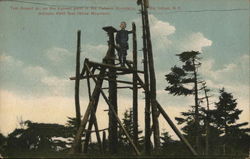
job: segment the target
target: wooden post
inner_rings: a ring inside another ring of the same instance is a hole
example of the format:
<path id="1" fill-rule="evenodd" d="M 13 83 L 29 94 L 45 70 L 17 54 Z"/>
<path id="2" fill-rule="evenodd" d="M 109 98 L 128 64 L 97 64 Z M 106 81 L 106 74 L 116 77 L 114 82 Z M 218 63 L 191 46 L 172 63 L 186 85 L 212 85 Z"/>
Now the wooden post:
<path id="1" fill-rule="evenodd" d="M 83 152 L 86 153 L 87 153 L 90 140 L 92 127 L 94 123 L 94 125 L 96 134 L 97 140 L 99 144 L 100 145 L 100 138 L 99 140 L 100 136 L 98 130 L 98 126 L 97 122 L 96 115 L 95 115 L 99 99 L 100 94 L 99 92 L 98 99 L 97 97 L 96 102 L 94 106 L 93 105 L 94 109 L 93 107 L 91 115 L 90 117 L 88 126 L 87 130 L 84 144 L 83 149 L 84 147 Z M 100 151 L 102 151 L 102 147 L 100 146 L 98 147 L 100 147 Z"/>
<path id="2" fill-rule="evenodd" d="M 91 87 L 89 78 L 89 74 L 90 73 L 86 72 L 87 80 L 88 93 L 89 97 L 89 101 L 90 101 L 91 95 Z"/>
<path id="3" fill-rule="evenodd" d="M 145 28 L 145 24 L 144 9 L 144 5 L 142 1 L 141 7 L 142 25 L 143 37 L 142 35 L 143 43 L 143 58 L 144 74 L 144 78 L 145 90 L 144 88 L 145 94 L 145 145 L 144 143 L 145 149 L 145 153 L 148 155 L 152 154 L 151 153 L 151 146 L 150 135 L 151 137 L 150 128 L 151 130 L 150 121 L 150 102 L 149 85 L 148 67 L 148 60 L 147 49 L 146 32 L 144 28 Z"/>
<path id="4" fill-rule="evenodd" d="M 159 111 L 163 116 L 168 123 L 169 124 L 176 134 L 187 147 L 193 155 L 198 155 L 197 153 L 190 144 L 187 140 L 181 133 L 178 129 L 174 124 L 170 118 L 158 102 L 159 101 L 156 101 L 157 105 L 157 107 Z M 140 78 L 138 74 L 136 75 L 138 76 L 136 76 L 139 83 L 142 87 L 145 91 L 146 90 L 146 86 L 143 82 L 141 78 Z M 132 68 L 131 65 L 128 64 L 129 67 Z"/>
<path id="5" fill-rule="evenodd" d="M 136 146 L 138 146 L 138 90 L 136 76 L 136 72 L 134 72 L 133 75 L 133 140 Z M 136 70 L 137 70 L 137 45 L 136 32 L 136 28 L 135 23 L 132 23 L 133 37 L 133 69 Z"/>
<path id="6" fill-rule="evenodd" d="M 95 115 L 97 107 L 99 100 L 99 94 L 98 97 L 96 100 L 96 102 L 92 111 L 91 114 L 89 121 L 88 128 L 86 133 L 85 140 L 83 148 L 84 148 L 83 151 L 85 153 L 87 153 L 89 143 L 91 135 L 91 132 L 93 124 L 94 124 L 97 140 L 100 148 L 100 151 L 102 151 L 102 148 L 100 136 L 98 129 L 98 127 L 97 120 Z M 88 71 L 86 72 L 87 80 L 88 91 L 89 97 L 89 102 L 91 99 L 91 90 L 89 77 L 89 73 Z"/>
<path id="7" fill-rule="evenodd" d="M 129 134 L 123 125 L 117 114 L 115 109 L 114 108 L 114 107 L 111 102 L 107 97 L 101 88 L 100 91 L 106 103 L 108 104 L 110 112 L 113 113 L 114 116 L 117 122 L 122 129 L 125 135 L 132 146 L 133 147 L 136 154 L 139 155 L 141 154 L 137 147 L 134 143 Z M 94 76 L 92 76 L 92 80 L 93 79 L 96 84 L 97 84 L 98 81 L 96 80 Z M 90 71 L 89 68 L 87 65 L 86 66 L 88 70 L 89 71 Z M 91 72 L 89 72 L 91 75 L 92 75 Z"/>
<path id="8" fill-rule="evenodd" d="M 94 117 L 94 124 L 96 136 L 99 146 L 101 152 L 103 153 L 103 149 L 101 139 L 99 132 L 97 121 L 95 114 Z"/>
<path id="9" fill-rule="evenodd" d="M 110 27 L 106 27 L 102 28 L 106 31 L 107 31 L 109 37 L 108 46 L 108 50 L 102 64 L 104 65 L 106 64 L 110 64 L 114 65 L 114 60 L 113 61 L 112 58 L 114 59 L 114 55 L 115 57 L 114 50 L 114 34 L 113 36 L 114 30 Z M 91 130 L 94 123 L 95 122 L 97 122 L 95 115 L 95 114 L 97 107 L 99 99 L 99 95 L 97 101 L 95 104 L 93 112 L 90 118 L 90 121 L 88 126 L 88 130 Z M 90 132 L 87 132 L 84 146 L 84 153 L 87 153 L 89 143 L 90 135 L 91 135 Z M 112 135 L 114 127 L 110 126 L 112 122 L 112 124 L 114 124 L 114 120 L 110 119 L 112 118 L 112 114 L 111 117 L 109 114 L 109 127 L 111 127 L 112 127 L 112 131 L 111 128 L 109 128 L 109 134 L 110 134 L 110 130 Z M 113 80 L 111 81 L 112 85 L 117 80 L 109 77 L 109 81 Z M 86 73 L 87 77 L 87 80 L 88 80 L 89 74 L 90 74 L 88 70 Z M 114 137 L 113 138 L 113 140 L 111 139 L 113 141 L 115 142 L 115 136 L 113 136 L 111 135 L 110 138 Z M 89 90 L 90 90 L 90 86 L 89 81 L 88 81 L 87 81 L 88 85 Z M 110 86 L 109 88 L 109 92 L 112 92 L 111 94 L 114 93 L 113 90 L 110 91 Z M 107 68 L 105 67 L 101 67 L 101 69 L 103 68 Z M 115 69 L 110 69 L 109 67 L 109 70 L 113 70 Z M 117 108 L 117 104 L 115 104 L 116 106 L 116 110 Z M 93 75 L 93 72 L 90 73 Z M 117 142 L 118 142 L 118 138 L 116 137 L 117 138 Z M 116 151 L 116 148 L 113 150 Z M 111 144 L 108 145 L 112 146 Z M 105 79 L 107 78 L 102 78 Z M 117 98 L 116 96 L 115 99 Z M 84 67 L 86 67 L 85 65 Z M 117 93 L 116 91 L 115 93 Z M 117 128 L 116 129 L 117 131 Z"/>
<path id="10" fill-rule="evenodd" d="M 143 29 L 145 29 L 146 35 L 147 44 L 148 62 L 149 69 L 150 85 L 150 95 L 152 111 L 153 124 L 154 128 L 154 139 L 155 149 L 157 152 L 160 148 L 160 134 L 159 129 L 158 114 L 156 96 L 156 80 L 155 76 L 154 63 L 152 47 L 150 31 L 148 16 L 147 5 L 145 2 L 145 0 L 144 1 L 142 4 L 143 5 L 144 5 L 143 9 L 144 9 L 142 13 L 144 14 L 145 26 Z"/>
<path id="11" fill-rule="evenodd" d="M 95 126 L 95 130 L 99 128 L 97 126 L 96 128 L 97 123 L 95 122 L 97 122 L 95 114 L 96 112 L 99 101 L 100 92 L 98 92 L 96 96 L 95 103 L 94 103 L 90 118 L 89 117 L 89 122 L 87 130 L 89 130 L 86 133 L 85 140 L 83 148 L 84 148 L 83 151 L 85 153 L 87 153 L 88 149 L 89 142 L 90 140 L 91 132 L 93 124 L 96 124 L 93 126 Z M 89 76 L 89 72 L 88 71 L 86 72 L 87 76 L 89 95 L 90 95 L 89 98 L 90 102 L 91 100 L 90 87 L 89 84 L 90 86 L 89 82 L 90 84 L 89 78 L 90 78 Z M 97 135 L 99 135 L 98 133 Z M 102 79 L 103 81 L 103 78 Z"/>
<path id="12" fill-rule="evenodd" d="M 179 131 L 172 121 L 164 110 L 158 102 L 159 101 L 155 101 L 157 102 L 157 107 L 158 109 L 165 119 L 169 124 L 176 134 L 184 143 L 187 147 L 192 153 L 194 155 L 198 155 L 197 153 L 189 143 L 186 139 Z"/>
<path id="13" fill-rule="evenodd" d="M 103 152 L 102 144 L 101 141 L 101 137 L 100 137 L 98 125 L 95 113 L 96 113 L 96 109 L 97 108 L 94 108 L 93 107 L 92 111 L 89 121 L 88 128 L 86 132 L 86 135 L 83 150 L 84 153 L 87 153 L 88 148 L 89 144 L 89 142 L 91 142 L 92 125 L 94 124 L 94 125 L 96 136 L 99 146 L 100 151 Z M 100 98 L 96 99 L 99 100 L 99 99 Z M 93 109 L 95 109 L 94 111 Z"/>
<path id="14" fill-rule="evenodd" d="M 104 79 L 100 77 L 103 77 L 105 74 L 105 68 L 101 69 L 101 70 L 97 81 L 95 81 L 96 85 L 93 91 L 90 102 L 89 103 L 87 108 L 80 125 L 74 140 L 70 151 L 70 154 L 78 153 L 80 149 L 78 148 L 81 147 L 81 138 L 84 131 L 90 115 L 95 105 L 95 104 L 98 100 L 100 95 L 100 91 L 102 86 L 103 80 Z M 85 60 L 85 65 L 87 65 L 87 61 L 89 60 Z"/>
<path id="15" fill-rule="evenodd" d="M 75 102 L 76 118 L 76 123 L 77 129 L 79 128 L 81 120 L 80 107 L 79 91 L 80 77 L 80 51 L 81 37 L 81 33 L 80 29 L 77 33 L 77 45 L 76 62 L 76 71 L 75 78 L 76 76 L 75 85 Z"/>
<path id="16" fill-rule="evenodd" d="M 105 153 L 107 148 L 106 145 L 106 133 L 104 129 L 103 133 L 102 142 L 103 152 Z"/>
<path id="17" fill-rule="evenodd" d="M 109 108 L 109 151 L 113 154 L 117 153 L 118 147 L 118 130 L 116 118 L 115 116 Z M 113 107 L 116 114 L 118 113 L 117 106 L 117 90 L 116 73 L 116 69 L 114 68 L 109 68 L 108 76 L 109 82 L 109 99 Z M 109 38 L 108 45 L 109 47 L 108 52 L 106 58 L 106 63 L 111 65 L 115 66 L 115 48 L 114 33 L 116 30 L 112 27 L 106 27 L 102 28 L 107 32 Z"/>

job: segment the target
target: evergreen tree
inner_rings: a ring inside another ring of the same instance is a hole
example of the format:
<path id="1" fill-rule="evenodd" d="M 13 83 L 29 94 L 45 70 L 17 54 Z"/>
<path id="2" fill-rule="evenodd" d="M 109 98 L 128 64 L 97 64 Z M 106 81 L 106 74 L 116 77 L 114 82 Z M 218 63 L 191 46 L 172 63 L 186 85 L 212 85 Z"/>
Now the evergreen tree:
<path id="1" fill-rule="evenodd" d="M 7 138 L 1 133 L 0 134 L 0 153 L 1 155 L 5 155 L 5 151 Z"/>
<path id="2" fill-rule="evenodd" d="M 132 138 L 134 134 L 133 133 L 133 112 L 131 108 L 130 109 L 125 111 L 123 115 L 122 123 L 125 128 L 129 134 L 131 138 Z M 133 150 L 126 136 L 123 131 L 124 130 L 119 129 L 118 134 L 118 141 L 123 150 L 125 149 L 125 150 L 129 152 Z M 143 142 L 143 137 L 141 136 L 142 132 L 142 131 L 139 130 L 138 133 L 139 138 L 138 140 L 139 146 L 142 146 Z"/>
<path id="3" fill-rule="evenodd" d="M 232 153 L 234 153 L 236 149 L 238 149 L 240 145 L 241 148 L 245 147 L 243 146 L 247 147 L 247 145 L 243 145 L 238 141 L 242 141 L 243 138 L 248 139 L 248 147 L 250 146 L 250 142 L 248 133 L 250 132 L 250 128 L 241 128 L 249 124 L 246 122 L 241 123 L 237 123 L 237 120 L 239 120 L 239 116 L 243 112 L 237 108 L 237 101 L 233 96 L 231 93 L 226 92 L 224 88 L 223 87 L 220 91 L 219 101 L 215 103 L 215 105 L 216 109 L 214 110 L 212 114 L 214 117 L 213 123 L 220 131 L 220 135 L 222 139 L 221 143 L 222 142 L 224 146 L 223 150 L 225 154 Z"/>
<path id="4" fill-rule="evenodd" d="M 161 146 L 163 150 L 168 149 L 171 143 L 174 141 L 169 133 L 170 132 L 168 132 L 164 130 L 161 134 L 161 138 L 160 136 L 161 142 Z"/>
<path id="5" fill-rule="evenodd" d="M 161 138 L 160 136 L 161 142 L 161 153 L 162 155 L 175 156 L 175 155 L 178 156 L 183 155 L 190 154 L 190 152 L 186 147 L 180 140 L 176 140 L 172 139 L 172 136 L 165 130 L 163 130 L 161 134 Z"/>
<path id="6" fill-rule="evenodd" d="M 68 117 L 68 119 L 66 123 L 66 127 L 67 127 L 69 132 L 67 133 L 71 134 L 72 137 L 74 137 L 77 132 L 77 121 L 76 117 Z"/>
<path id="7" fill-rule="evenodd" d="M 122 123 L 124 127 L 131 136 L 132 138 L 133 134 L 133 129 L 132 114 L 132 109 L 128 109 L 130 110 L 126 110 L 123 115 Z M 118 135 L 119 141 L 122 145 L 126 147 L 127 146 L 129 146 L 129 141 L 128 141 L 126 136 L 121 129 L 120 131 L 119 129 Z"/>
<path id="8" fill-rule="evenodd" d="M 24 122 L 23 123 L 23 127 L 21 128 L 16 128 L 13 132 L 8 135 L 7 143 L 7 147 L 6 147 L 8 154 L 12 154 L 24 152 L 54 152 L 62 150 L 65 150 L 67 147 L 67 143 L 63 141 L 57 139 L 57 137 L 61 137 L 66 138 L 70 137 L 71 135 L 68 130 L 64 125 L 55 124 L 39 123 L 35 123 L 28 120 Z"/>
<path id="9" fill-rule="evenodd" d="M 182 67 L 179 67 L 175 66 L 171 68 L 171 72 L 165 76 L 167 81 L 170 85 L 166 87 L 166 89 L 165 90 L 174 95 L 183 95 L 185 96 L 190 95 L 194 95 L 194 102 L 195 100 L 194 110 L 192 109 L 188 111 L 190 112 L 184 112 L 181 114 L 185 117 L 183 118 L 176 118 L 176 119 L 180 125 L 184 123 L 188 124 L 182 129 L 186 134 L 192 135 L 191 139 L 192 139 L 193 142 L 195 139 L 195 144 L 197 149 L 199 147 L 200 123 L 199 103 L 198 92 L 198 69 L 201 65 L 200 61 L 199 52 L 195 51 L 192 51 L 188 52 L 184 52 L 176 55 L 180 58 L 178 59 L 183 63 Z"/>

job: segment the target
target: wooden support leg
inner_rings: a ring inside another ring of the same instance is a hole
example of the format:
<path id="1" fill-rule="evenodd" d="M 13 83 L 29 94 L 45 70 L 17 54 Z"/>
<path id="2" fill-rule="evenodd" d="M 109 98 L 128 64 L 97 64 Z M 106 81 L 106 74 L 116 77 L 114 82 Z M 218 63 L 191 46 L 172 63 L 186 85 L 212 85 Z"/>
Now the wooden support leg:
<path id="1" fill-rule="evenodd" d="M 88 132 L 87 130 L 86 135 L 84 146 L 84 148 L 83 152 L 86 153 L 87 153 L 89 142 L 91 134 L 91 132 L 90 132 L 92 129 L 93 123 L 94 125 L 96 121 L 97 122 L 95 114 L 97 109 L 97 104 L 98 106 L 99 100 L 100 92 L 98 92 L 98 98 L 97 96 L 96 101 L 93 107 L 94 107 L 91 114 L 88 126 L 88 130 L 87 128 Z"/>
<path id="2" fill-rule="evenodd" d="M 107 149 L 106 146 L 106 133 L 104 129 L 103 133 L 102 144 L 104 154 L 106 150 Z"/>
<path id="3" fill-rule="evenodd" d="M 109 137 L 108 135 L 109 141 L 109 150 L 111 154 L 116 154 L 118 151 L 118 127 L 117 123 L 116 118 L 110 109 L 109 107 Z M 109 69 L 109 75 L 108 79 L 110 79 L 108 83 L 109 83 L 109 100 L 113 107 L 116 114 L 118 113 L 117 98 L 117 89 L 116 74 L 116 70 L 112 69 Z"/>
<path id="4" fill-rule="evenodd" d="M 136 77 L 136 73 L 134 70 L 133 75 L 133 140 L 136 146 L 138 146 L 138 89 Z M 136 70 L 137 70 L 137 45 L 136 32 L 136 28 L 135 23 L 132 23 L 133 33 L 133 69 Z"/>
<path id="5" fill-rule="evenodd" d="M 76 64 L 76 74 L 75 78 L 76 76 L 75 85 L 75 102 L 76 118 L 76 122 L 77 130 L 80 126 L 81 119 L 80 106 L 79 91 L 80 83 L 80 49 L 81 37 L 81 33 L 80 29 L 77 33 L 77 47 Z"/>
<path id="6" fill-rule="evenodd" d="M 73 154 L 79 152 L 79 148 L 81 144 L 81 138 L 84 131 L 90 115 L 94 106 L 97 101 L 96 99 L 98 99 L 100 94 L 100 91 L 102 86 L 103 80 L 102 78 L 98 78 L 98 79 L 99 80 L 95 81 L 96 85 L 94 90 L 92 94 L 91 101 L 89 103 L 85 113 L 82 120 L 81 119 L 81 123 L 76 135 L 70 151 L 70 154 Z M 103 77 L 105 73 L 105 69 L 102 69 L 99 75 L 99 77 Z M 85 63 L 86 65 L 87 67 L 87 63 Z"/>
<path id="7" fill-rule="evenodd" d="M 142 11 L 143 16 L 142 17 L 144 22 L 143 29 L 145 33 L 144 39 L 145 37 L 146 39 L 146 44 L 148 59 L 148 64 L 149 76 L 150 84 L 149 82 L 150 90 L 150 96 L 152 112 L 152 118 L 154 129 L 154 135 L 153 133 L 154 139 L 154 143 L 155 151 L 157 152 L 160 148 L 160 134 L 158 118 L 158 113 L 156 101 L 156 81 L 154 65 L 153 52 L 151 38 L 150 28 L 148 14 L 148 6 L 145 0 L 141 5 L 144 5 L 143 9 L 142 7 L 143 13 Z"/>
<path id="8" fill-rule="evenodd" d="M 151 155 L 151 144 L 150 135 L 151 137 L 150 128 L 150 103 L 149 84 L 148 67 L 148 60 L 147 47 L 146 34 L 145 29 L 142 29 L 143 33 L 142 35 L 143 43 L 143 50 L 144 74 L 145 88 L 144 86 L 145 94 L 145 139 L 144 150 L 146 155 Z M 145 20 L 143 11 L 144 9 L 144 4 L 143 6 L 144 1 L 140 1 L 142 2 L 141 7 L 142 23 L 142 27 L 145 28 Z M 132 66 L 128 67 L 131 68 L 131 67 Z M 128 62 L 127 64 L 129 65 Z"/>
<path id="9" fill-rule="evenodd" d="M 185 138 L 174 124 L 170 118 L 161 106 L 157 100 L 156 103 L 158 105 L 156 105 L 159 111 L 163 116 L 168 123 L 174 131 L 176 134 L 187 147 L 193 155 L 198 155 L 198 154 L 193 148 L 186 138 Z M 144 90 L 145 90 L 145 85 L 137 73 L 137 77 L 136 75 L 138 81 L 141 85 Z M 132 66 L 127 63 L 129 67 L 133 67 Z"/>
<path id="10" fill-rule="evenodd" d="M 88 89 L 89 101 L 91 100 L 91 87 L 89 77 L 89 73 L 87 71 L 87 83 Z"/>
<path id="11" fill-rule="evenodd" d="M 90 119 L 88 126 L 88 128 L 86 134 L 84 146 L 84 148 L 83 152 L 86 153 L 87 153 L 89 144 L 90 136 L 91 136 L 91 132 L 93 124 L 94 124 L 96 132 L 97 139 L 100 146 L 100 150 L 102 151 L 102 149 L 100 137 L 98 130 L 98 126 L 97 122 L 96 115 L 95 115 L 99 101 L 100 91 L 99 94 L 96 100 L 93 111 L 91 114 Z M 89 100 L 91 100 L 91 95 L 90 95 L 91 93 L 89 75 L 89 71 L 86 71 L 87 78 L 87 82 L 89 95 Z M 85 61 L 88 62 L 88 61 L 89 60 Z M 85 68 L 87 67 L 85 66 L 84 66 Z M 91 73 L 93 71 L 92 69 Z"/>
<path id="12" fill-rule="evenodd" d="M 197 153 L 190 144 L 187 140 L 180 132 L 174 124 L 170 118 L 158 102 L 157 100 L 157 107 L 160 112 L 171 127 L 179 138 L 182 140 L 187 147 L 192 153 L 194 155 L 198 155 Z"/>
<path id="13" fill-rule="evenodd" d="M 92 127 L 94 124 L 95 130 L 95 131 L 97 139 L 99 146 L 101 152 L 103 152 L 103 150 L 100 137 L 98 126 L 97 122 L 96 115 L 95 115 L 96 110 L 92 110 L 95 111 L 95 112 L 92 113 L 90 117 L 90 120 L 86 134 L 84 146 L 83 152 L 86 153 L 87 153 L 90 139 Z"/>
<path id="14" fill-rule="evenodd" d="M 99 146 L 101 152 L 103 153 L 103 149 L 101 139 L 99 132 L 98 124 L 97 121 L 96 116 L 94 116 L 95 120 L 94 118 L 94 124 L 96 136 Z"/>
<path id="15" fill-rule="evenodd" d="M 129 134 L 123 125 L 121 121 L 116 113 L 116 112 L 112 104 L 111 104 L 109 100 L 103 91 L 103 90 L 100 89 L 100 91 L 104 99 L 108 105 L 110 109 L 115 117 L 118 123 L 124 132 L 130 143 L 133 147 L 134 149 L 136 154 L 139 155 L 141 154 L 131 138 Z M 97 85 L 97 83 L 98 81 L 93 77 L 92 78 Z M 88 71 L 90 71 L 89 68 L 87 64 L 86 66 L 88 70 Z M 89 72 L 91 76 L 92 75 L 91 72 Z"/>
<path id="16" fill-rule="evenodd" d="M 86 153 L 87 153 L 90 138 L 93 122 L 94 124 L 97 140 L 100 148 L 101 153 L 102 151 L 102 146 L 99 132 L 98 127 L 97 120 L 95 115 L 98 103 L 97 101 L 94 107 L 94 109 L 91 115 L 90 120 L 86 134 L 85 142 L 84 144 L 84 148 L 83 152 Z M 87 82 L 88 90 L 89 98 L 89 102 L 91 99 L 91 89 L 89 77 L 89 73 L 88 71 L 86 72 L 87 76 Z M 96 100 L 99 101 L 99 98 Z M 84 67 L 86 67 L 85 65 Z"/>

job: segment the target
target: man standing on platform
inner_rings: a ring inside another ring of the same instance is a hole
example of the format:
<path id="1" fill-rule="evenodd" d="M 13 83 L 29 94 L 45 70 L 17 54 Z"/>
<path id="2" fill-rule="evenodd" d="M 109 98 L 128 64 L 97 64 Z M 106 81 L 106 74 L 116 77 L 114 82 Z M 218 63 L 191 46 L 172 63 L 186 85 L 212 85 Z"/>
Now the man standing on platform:
<path id="1" fill-rule="evenodd" d="M 132 31 L 129 31 L 125 30 L 126 26 L 126 22 L 122 21 L 124 22 L 121 22 L 120 26 L 121 30 L 118 31 L 116 35 L 116 46 L 118 53 L 120 63 L 122 67 L 125 67 L 126 58 L 127 54 L 127 50 L 129 49 L 128 41 L 129 37 L 128 34 L 132 33 Z"/>

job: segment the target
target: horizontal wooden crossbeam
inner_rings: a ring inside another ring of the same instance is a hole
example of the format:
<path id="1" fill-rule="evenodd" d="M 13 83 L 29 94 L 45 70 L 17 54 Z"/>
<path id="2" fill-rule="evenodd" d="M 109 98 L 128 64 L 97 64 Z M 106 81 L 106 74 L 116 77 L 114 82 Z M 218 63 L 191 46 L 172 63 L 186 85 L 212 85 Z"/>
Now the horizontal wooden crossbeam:
<path id="1" fill-rule="evenodd" d="M 99 90 L 104 99 L 108 105 L 110 109 L 114 115 L 117 121 L 117 122 L 122 129 L 125 135 L 134 149 L 136 154 L 139 155 L 141 154 L 139 150 L 135 144 L 134 143 L 129 134 L 123 125 L 121 121 L 116 113 L 116 112 L 113 105 L 111 103 L 108 98 L 105 94 L 101 88 L 100 90 Z M 90 69 L 88 65 L 88 63 L 85 63 L 87 70 L 92 78 L 95 83 L 98 84 L 98 80 L 95 78 L 91 76 L 92 75 L 93 75 L 90 71 Z"/>
<path id="2" fill-rule="evenodd" d="M 109 81 L 114 81 L 118 83 L 131 84 L 132 86 L 133 82 L 132 82 L 120 80 L 113 80 L 109 78 L 104 77 L 103 79 Z"/>
<path id="3" fill-rule="evenodd" d="M 187 147 L 192 153 L 192 154 L 197 156 L 198 154 L 193 148 L 187 140 L 180 132 L 176 126 L 174 124 L 170 118 L 162 107 L 156 99 L 156 103 L 157 103 L 156 105 L 159 111 L 168 123 L 172 129 L 173 129 L 176 134 L 184 143 Z M 145 90 L 145 85 L 141 78 L 140 78 L 138 74 L 137 75 L 136 77 L 142 88 Z M 133 67 L 128 63 L 127 63 L 128 67 Z"/>
<path id="4" fill-rule="evenodd" d="M 101 63 L 90 61 L 88 62 L 90 66 L 96 66 L 97 67 L 98 66 L 108 68 L 114 69 L 118 71 L 131 72 L 131 73 L 135 72 L 140 73 L 144 73 L 144 71 L 137 70 L 125 68 L 126 67 L 117 67 L 113 65 Z"/>
<path id="5" fill-rule="evenodd" d="M 86 132 L 90 132 L 91 133 L 96 132 L 96 130 L 91 130 L 85 129 Z M 102 129 L 99 129 L 98 132 L 104 131 L 109 129 L 110 128 L 106 128 Z"/>
<path id="6" fill-rule="evenodd" d="M 144 73 L 144 71 L 138 70 L 134 70 L 133 67 L 128 68 L 122 67 L 118 67 L 113 65 L 101 63 L 90 61 L 88 61 L 89 66 L 91 66 L 95 68 L 96 69 L 100 69 L 102 67 L 114 69 L 118 72 L 115 74 L 119 75 L 123 75 L 133 73 L 135 72 L 140 73 Z M 81 75 L 80 79 L 86 79 L 89 77 L 86 75 L 82 76 Z M 71 77 L 68 79 L 72 80 L 76 80 L 76 77 Z M 92 75 L 95 77 L 96 77 L 99 75 L 97 74 Z M 127 60 L 126 62 L 130 64 L 130 61 Z M 130 84 L 131 84 L 133 83 L 128 83 Z M 127 83 L 129 82 L 125 82 Z"/>
<path id="7" fill-rule="evenodd" d="M 125 86 L 123 87 L 117 87 L 117 89 L 133 89 L 133 87 Z M 101 88 L 104 89 L 109 89 L 109 87 L 103 87 L 105 88 Z M 138 86 L 138 88 L 139 88 L 139 87 Z"/>
<path id="8" fill-rule="evenodd" d="M 87 79 L 88 77 L 89 76 L 81 76 L 80 79 Z M 72 80 L 76 80 L 76 77 L 71 77 L 68 79 Z M 98 74 L 96 74 L 92 76 L 97 77 L 98 77 Z M 89 78 L 90 78 L 91 77 L 89 77 Z"/>

